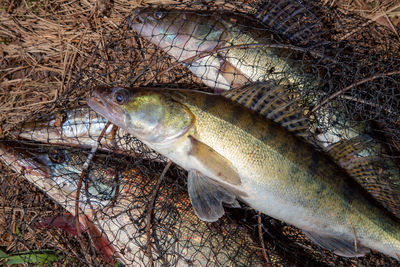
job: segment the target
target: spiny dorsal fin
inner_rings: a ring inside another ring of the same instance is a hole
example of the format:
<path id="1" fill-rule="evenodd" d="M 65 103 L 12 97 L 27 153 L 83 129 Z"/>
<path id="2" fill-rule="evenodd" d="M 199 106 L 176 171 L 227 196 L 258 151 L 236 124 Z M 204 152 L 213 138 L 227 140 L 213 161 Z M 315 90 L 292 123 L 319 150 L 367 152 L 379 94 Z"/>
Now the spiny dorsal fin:
<path id="1" fill-rule="evenodd" d="M 340 165 L 365 189 L 380 203 L 397 217 L 400 218 L 400 173 L 399 169 L 391 159 L 386 155 L 382 146 L 370 136 L 365 134 L 353 138 L 349 140 L 343 140 L 336 143 L 327 148 L 326 152 Z"/>
<path id="2" fill-rule="evenodd" d="M 259 9 L 255 17 L 290 40 L 294 43 L 302 45 L 320 42 L 322 39 L 323 25 L 316 15 L 311 12 L 306 6 L 295 0 L 270 0 L 265 2 Z"/>
<path id="3" fill-rule="evenodd" d="M 280 124 L 280 125 L 299 136 L 306 138 L 310 137 L 308 118 L 304 115 L 304 111 L 300 104 L 300 98 L 295 91 L 290 89 L 288 86 L 274 80 L 268 80 L 268 81 L 250 84 L 241 88 L 228 91 L 223 94 L 226 97 L 242 105 L 255 111 L 261 115 Z"/>

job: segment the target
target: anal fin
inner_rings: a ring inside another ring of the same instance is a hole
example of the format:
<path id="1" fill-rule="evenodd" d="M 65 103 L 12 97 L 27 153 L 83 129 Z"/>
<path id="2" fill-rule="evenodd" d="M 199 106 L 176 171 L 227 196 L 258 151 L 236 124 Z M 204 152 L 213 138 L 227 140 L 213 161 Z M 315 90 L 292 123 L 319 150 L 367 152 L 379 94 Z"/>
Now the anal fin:
<path id="1" fill-rule="evenodd" d="M 189 171 L 188 178 L 188 190 L 190 199 L 195 212 L 199 219 L 209 222 L 214 222 L 223 216 L 225 212 L 222 204 L 223 202 L 233 207 L 238 205 L 235 195 L 214 181 L 209 178 L 204 176 L 197 171 L 193 170 Z"/>
<path id="2" fill-rule="evenodd" d="M 370 249 L 359 244 L 356 245 L 354 241 L 349 241 L 327 235 L 322 234 L 314 232 L 310 232 L 304 231 L 304 232 L 309 238 L 312 241 L 323 248 L 328 250 L 340 256 L 347 257 L 361 257 L 370 251 Z"/>
<path id="3" fill-rule="evenodd" d="M 250 81 L 248 77 L 244 74 L 237 68 L 230 63 L 221 55 L 217 55 L 221 65 L 221 69 L 219 70 L 219 74 L 223 76 L 225 79 L 230 85 L 232 89 L 240 88 L 241 87 L 245 84 L 249 83 Z"/>

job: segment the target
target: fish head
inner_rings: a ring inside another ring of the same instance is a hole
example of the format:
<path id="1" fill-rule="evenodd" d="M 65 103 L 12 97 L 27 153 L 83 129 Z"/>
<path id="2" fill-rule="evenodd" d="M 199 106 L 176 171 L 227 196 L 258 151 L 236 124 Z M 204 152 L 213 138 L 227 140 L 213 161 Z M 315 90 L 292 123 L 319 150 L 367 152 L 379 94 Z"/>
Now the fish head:
<path id="1" fill-rule="evenodd" d="M 19 130 L 13 133 L 13 134 L 19 138 L 41 142 L 62 145 L 79 145 L 86 146 L 95 145 L 98 137 L 107 123 L 106 119 L 98 115 L 89 108 L 79 108 L 65 111 L 60 111 L 54 115 L 52 115 L 37 121 L 33 121 L 24 123 Z M 109 127 L 105 133 L 106 137 L 111 131 L 111 127 Z"/>
<path id="2" fill-rule="evenodd" d="M 119 127 L 134 135 L 142 141 L 149 143 L 164 143 L 175 140 L 189 131 L 193 125 L 194 118 L 193 115 L 187 107 L 180 102 L 178 94 L 170 94 L 171 90 L 157 90 L 141 88 L 109 88 L 99 87 L 94 90 L 94 95 L 89 99 L 88 103 L 91 108 L 112 122 Z"/>
<path id="3" fill-rule="evenodd" d="M 40 161 L 36 160 L 28 151 L 15 147 L 15 143 L 4 141 L 0 143 L 0 160 L 4 163 L 15 172 L 20 173 L 34 177 L 50 177 L 51 173 L 50 167 Z"/>
<path id="4" fill-rule="evenodd" d="M 80 150 L 74 150 L 45 146 L 26 146 L 13 142 L 0 142 L 0 160 L 4 162 L 8 167 L 24 176 L 24 178 L 39 188 L 58 203 L 71 212 L 73 212 L 75 204 L 75 197 L 83 167 L 88 155 Z M 103 207 L 109 203 L 115 194 L 116 184 L 116 179 L 120 179 L 118 171 L 115 168 L 106 166 L 95 159 L 87 176 L 84 180 L 83 189 L 87 188 L 87 192 L 81 193 L 80 201 L 84 208 L 89 198 L 91 203 Z"/>
<path id="5" fill-rule="evenodd" d="M 138 8 L 133 11 L 133 15 L 129 20 L 130 27 L 140 34 L 139 35 L 164 50 L 179 61 L 185 60 L 205 52 L 211 52 L 219 47 L 223 46 L 230 36 L 229 32 L 224 24 L 214 17 L 207 14 L 202 14 L 197 12 L 191 11 L 174 10 L 147 8 Z"/>

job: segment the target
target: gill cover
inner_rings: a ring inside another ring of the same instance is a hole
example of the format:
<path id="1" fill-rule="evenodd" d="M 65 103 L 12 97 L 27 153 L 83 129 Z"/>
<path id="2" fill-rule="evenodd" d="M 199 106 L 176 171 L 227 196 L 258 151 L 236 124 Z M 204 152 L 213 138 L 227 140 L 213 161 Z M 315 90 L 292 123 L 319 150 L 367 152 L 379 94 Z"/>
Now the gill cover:
<path id="1" fill-rule="evenodd" d="M 194 116 L 186 106 L 180 102 L 178 98 L 166 92 L 153 90 L 143 90 L 137 89 L 132 91 L 130 99 L 126 106 L 125 112 L 129 123 L 127 130 L 132 131 L 131 133 L 139 137 L 145 141 L 153 143 L 162 143 L 175 141 L 178 138 L 187 132 L 192 126 L 194 120 Z"/>

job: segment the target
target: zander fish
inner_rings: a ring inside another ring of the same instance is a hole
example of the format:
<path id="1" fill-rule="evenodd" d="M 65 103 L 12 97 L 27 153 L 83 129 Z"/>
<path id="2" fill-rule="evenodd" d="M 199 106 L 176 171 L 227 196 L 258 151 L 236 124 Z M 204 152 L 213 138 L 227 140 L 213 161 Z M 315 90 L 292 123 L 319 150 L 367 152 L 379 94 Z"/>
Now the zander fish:
<path id="1" fill-rule="evenodd" d="M 148 266 L 149 262 L 146 253 L 146 237 L 143 230 L 146 226 L 147 200 L 155 186 L 157 179 L 147 177 L 138 170 L 134 169 L 123 169 L 114 162 L 104 159 L 97 155 L 92 161 L 88 178 L 84 180 L 79 202 L 80 214 L 80 223 L 86 226 L 90 226 L 93 241 L 102 240 L 102 253 L 108 253 L 108 257 L 118 257 L 126 266 Z M 151 236 L 159 242 L 157 248 L 153 248 L 155 266 L 169 265 L 178 266 L 187 266 L 191 261 L 197 266 L 220 266 L 227 265 L 262 266 L 264 261 L 259 252 L 250 248 L 254 245 L 249 235 L 233 221 L 226 219 L 223 223 L 224 231 L 219 231 L 217 227 L 213 227 L 199 220 L 190 209 L 190 201 L 187 195 L 166 186 L 160 190 L 154 209 L 154 229 Z M 16 143 L 0 142 L 0 159 L 7 165 L 41 190 L 73 215 L 75 214 L 75 197 L 79 179 L 84 164 L 87 159 L 87 154 L 81 149 L 66 149 L 51 147 L 22 147 Z M 278 267 L 283 263 L 277 255 L 273 254 L 271 258 Z M 158 221 L 164 222 L 159 226 Z"/>
<path id="2" fill-rule="evenodd" d="M 305 85 L 307 81 L 306 67 L 300 67 L 300 61 L 305 60 L 291 49 L 287 48 L 277 35 L 248 17 L 224 12 L 212 13 L 199 13 L 199 11 L 189 11 L 147 8 L 138 8 L 133 11 L 133 15 L 129 22 L 130 26 L 142 37 L 164 50 L 178 61 L 183 63 L 198 77 L 207 85 L 218 90 L 226 90 L 239 87 L 246 83 L 271 79 L 282 80 L 289 84 L 295 84 L 301 87 Z"/>
<path id="3" fill-rule="evenodd" d="M 51 144 L 84 148 L 89 148 L 96 147 L 99 138 L 108 121 L 94 112 L 88 107 L 74 109 L 60 112 L 55 115 L 52 115 L 39 121 L 26 122 L 21 126 L 20 130 L 13 133 L 17 138 L 22 138 L 28 140 Z M 142 157 L 147 157 L 151 159 L 160 159 L 160 156 L 151 151 L 144 151 L 144 148 L 139 148 L 139 142 L 122 129 L 109 126 L 100 141 L 100 148 L 109 151 L 134 154 L 140 151 Z"/>
<path id="4" fill-rule="evenodd" d="M 94 89 L 94 96 L 89 99 L 90 107 L 152 148 L 188 171 L 188 189 L 190 200 L 198 217 L 206 221 L 216 221 L 224 215 L 223 203 L 236 206 L 238 198 L 253 208 L 302 229 L 315 243 L 339 255 L 350 257 L 365 255 L 371 248 L 398 259 L 400 254 L 400 224 L 387 212 L 372 200 L 365 191 L 354 182 L 345 171 L 329 157 L 278 124 L 222 96 L 184 90 L 127 88 L 101 88 Z M 367 177 L 371 173 L 355 163 L 355 170 Z M 346 146 L 335 148 L 343 158 L 354 155 L 345 154 Z"/>
<path id="5" fill-rule="evenodd" d="M 226 11 L 219 14 L 156 8 L 139 8 L 134 10 L 130 25 L 141 36 L 159 47 L 179 61 L 185 63 L 190 70 L 204 83 L 217 91 L 224 90 L 241 90 L 246 83 L 262 80 L 267 80 L 287 87 L 287 92 L 282 91 L 283 95 L 291 94 L 291 99 L 297 100 L 305 111 L 318 104 L 318 97 L 303 94 L 313 88 L 318 92 L 318 75 L 313 75 L 305 71 L 312 62 L 299 64 L 295 59 L 298 55 L 288 48 L 276 48 L 267 46 L 286 43 L 263 26 L 254 23 L 251 19 L 240 16 L 231 17 Z M 371 135 L 371 130 L 367 122 L 350 121 L 346 115 L 348 111 L 339 101 L 334 100 L 311 115 L 313 120 L 308 120 L 308 140 L 329 153 L 331 146 L 356 141 L 363 143 L 364 150 L 358 154 L 359 160 L 368 161 L 371 157 L 380 158 L 381 171 L 368 179 L 361 178 L 352 171 L 352 167 L 339 159 L 337 161 L 342 167 L 347 168 L 350 175 L 365 188 L 391 212 L 400 218 L 400 212 L 396 205 L 387 201 L 387 197 L 376 191 L 375 187 L 384 187 L 396 204 L 400 202 L 400 167 L 389 154 L 388 149 Z M 278 1 L 279 3 L 272 2 L 267 4 L 277 5 L 272 9 L 280 15 L 265 13 L 263 16 L 273 15 L 273 18 L 262 18 L 281 34 L 281 25 L 273 24 L 278 21 L 283 22 L 293 35 L 286 36 L 293 42 L 298 42 L 297 37 L 302 36 L 303 41 L 307 39 L 312 40 L 315 34 L 319 33 L 323 26 L 310 14 L 313 18 L 310 24 L 292 26 L 288 21 L 303 21 L 305 17 L 304 8 L 295 3 L 293 5 L 298 7 L 294 15 L 290 16 L 284 12 L 293 8 L 292 3 L 283 9 L 287 2 Z M 246 95 L 248 87 L 241 92 Z M 237 47 L 241 45 L 251 45 L 248 47 Z M 310 31 L 310 27 L 317 31 Z"/>
<path id="6" fill-rule="evenodd" d="M 269 119 L 279 123 L 290 131 L 312 143 L 316 148 L 324 150 L 328 154 L 354 179 L 390 212 L 400 219 L 400 212 L 398 208 L 400 201 L 400 169 L 393 157 L 389 154 L 388 149 L 371 135 L 371 130 L 367 123 L 348 120 L 342 106 L 338 106 L 336 110 L 332 106 L 339 103 L 333 101 L 328 109 L 322 108 L 310 118 L 304 115 L 304 106 L 296 91 L 287 86 L 272 81 L 257 83 L 224 93 L 223 96 L 253 110 Z M 369 172 L 368 176 L 357 171 L 360 167 Z"/>

